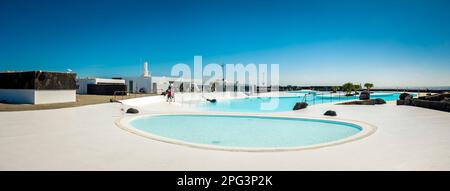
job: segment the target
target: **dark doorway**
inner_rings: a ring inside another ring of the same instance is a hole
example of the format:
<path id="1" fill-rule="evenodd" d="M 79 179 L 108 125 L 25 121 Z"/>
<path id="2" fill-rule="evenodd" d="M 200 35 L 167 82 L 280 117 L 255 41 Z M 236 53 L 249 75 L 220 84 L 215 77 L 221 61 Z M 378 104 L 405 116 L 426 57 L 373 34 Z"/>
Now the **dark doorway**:
<path id="1" fill-rule="evenodd" d="M 133 81 L 131 80 L 130 79 L 128 88 L 129 92 L 133 92 Z"/>

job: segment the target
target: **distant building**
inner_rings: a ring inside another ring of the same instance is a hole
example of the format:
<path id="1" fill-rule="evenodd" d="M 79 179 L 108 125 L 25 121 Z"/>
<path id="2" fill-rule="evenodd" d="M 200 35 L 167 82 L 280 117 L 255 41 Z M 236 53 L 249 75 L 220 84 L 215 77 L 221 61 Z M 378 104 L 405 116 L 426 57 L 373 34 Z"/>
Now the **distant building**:
<path id="1" fill-rule="evenodd" d="M 127 86 L 127 91 L 131 93 L 153 93 L 152 90 L 152 78 L 150 77 L 138 76 L 140 77 L 126 77 L 124 78 Z"/>
<path id="2" fill-rule="evenodd" d="M 153 92 L 159 94 L 167 90 L 170 84 L 174 84 L 173 85 L 175 92 L 199 92 L 201 91 L 200 86 L 201 88 L 200 83 L 195 80 L 188 79 L 184 79 L 177 77 L 170 77 L 163 76 L 159 77 L 152 77 L 153 84 L 152 88 Z"/>
<path id="3" fill-rule="evenodd" d="M 148 66 L 148 62 L 146 61 L 145 63 L 144 61 L 143 72 L 141 76 L 133 77 L 124 77 L 125 82 L 127 86 L 127 91 L 131 93 L 153 93 L 152 88 L 152 78 L 150 72 L 149 74 Z"/>
<path id="4" fill-rule="evenodd" d="M 257 86 L 255 85 L 241 84 L 238 82 L 228 82 L 227 80 L 219 79 L 218 79 L 213 82 L 212 82 L 208 85 L 204 85 L 203 88 L 204 91 L 209 92 L 245 92 L 249 94 L 247 95 L 253 95 L 256 91 Z"/>
<path id="5" fill-rule="evenodd" d="M 77 84 L 78 88 L 77 93 L 80 94 L 84 94 L 105 95 L 121 95 L 126 94 L 127 88 L 125 84 L 125 80 L 123 79 L 115 79 L 95 78 L 79 78 L 81 79 L 77 79 Z"/>
<path id="6" fill-rule="evenodd" d="M 0 101 L 8 103 L 29 104 L 46 104 L 51 103 L 76 102 L 76 73 L 37 71 L 29 71 L 25 72 L 0 72 Z"/>
<path id="7" fill-rule="evenodd" d="M 129 92 L 140 93 L 151 93 L 160 94 L 165 91 L 166 91 L 170 84 L 174 84 L 173 85 L 175 92 L 199 92 L 203 91 L 207 92 L 222 91 L 238 91 L 255 92 L 255 87 L 243 84 L 227 83 L 226 81 L 224 87 L 222 80 L 218 80 L 205 85 L 202 85 L 201 81 L 195 79 L 175 77 L 159 76 L 153 76 L 149 73 L 148 66 L 148 62 L 145 62 L 143 66 L 143 75 L 136 77 L 125 77 L 127 88 Z"/>
<path id="8" fill-rule="evenodd" d="M 133 77 L 124 77 L 128 92 L 135 93 L 151 93 L 160 94 L 168 88 L 170 83 L 174 83 L 175 91 L 179 92 L 181 91 L 185 92 L 191 90 L 191 84 L 192 84 L 190 80 L 181 80 L 180 78 L 172 77 L 167 77 L 163 76 L 159 77 L 153 76 L 150 73 L 148 69 L 148 62 L 146 61 L 143 66 L 143 72 L 141 76 Z M 198 90 L 197 85 L 194 89 Z M 183 87 L 180 86 L 183 85 Z"/>
<path id="9" fill-rule="evenodd" d="M 170 84 L 174 84 L 173 85 L 175 92 L 197 92 L 206 91 L 204 92 L 238 91 L 242 92 L 243 91 L 248 92 L 252 95 L 256 90 L 256 86 L 253 86 L 242 84 L 224 82 L 221 80 L 217 80 L 203 86 L 200 80 L 190 79 L 185 79 L 178 77 L 152 76 L 148 68 L 148 62 L 144 62 L 143 67 L 143 72 L 141 76 L 133 77 L 124 77 L 125 83 L 127 87 L 127 91 L 131 93 L 151 93 L 160 94 L 165 91 L 166 91 Z"/>

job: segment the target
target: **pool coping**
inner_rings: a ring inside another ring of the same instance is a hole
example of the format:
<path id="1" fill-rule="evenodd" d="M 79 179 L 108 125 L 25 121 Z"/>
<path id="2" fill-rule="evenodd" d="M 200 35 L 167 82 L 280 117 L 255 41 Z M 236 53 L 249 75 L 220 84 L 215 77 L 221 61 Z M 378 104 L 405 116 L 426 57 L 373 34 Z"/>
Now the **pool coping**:
<path id="1" fill-rule="evenodd" d="M 228 114 L 220 113 L 191 113 L 181 112 L 179 113 L 169 113 L 148 114 L 130 115 L 122 117 L 115 121 L 115 124 L 120 128 L 131 133 L 160 142 L 202 149 L 223 151 L 244 152 L 271 152 L 294 151 L 309 150 L 330 147 L 356 141 L 368 137 L 377 131 L 377 127 L 368 123 L 360 121 L 327 117 L 328 118 L 290 116 L 277 116 L 262 114 L 234 114 L 226 113 Z M 334 121 L 354 124 L 362 128 L 361 131 L 351 136 L 339 140 L 323 143 L 305 146 L 291 147 L 260 147 L 256 148 L 252 147 L 238 147 L 218 146 L 203 144 L 193 143 L 157 135 L 137 129 L 130 124 L 130 121 L 136 119 L 151 116 L 160 116 L 162 115 L 205 115 L 228 116 L 268 117 L 275 118 L 307 119 L 314 120 Z"/>

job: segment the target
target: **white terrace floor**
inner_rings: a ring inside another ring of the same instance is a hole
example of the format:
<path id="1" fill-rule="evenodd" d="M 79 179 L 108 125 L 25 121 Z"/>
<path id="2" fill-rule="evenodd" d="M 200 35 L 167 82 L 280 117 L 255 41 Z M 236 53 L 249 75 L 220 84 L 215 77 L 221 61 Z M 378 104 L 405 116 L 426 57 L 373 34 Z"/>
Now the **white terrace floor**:
<path id="1" fill-rule="evenodd" d="M 0 170 L 450 170 L 450 113 L 414 107 L 389 104 L 372 106 L 342 105 L 325 104 L 312 106 L 300 111 L 280 113 L 275 115 L 288 115 L 322 117 L 323 112 L 329 109 L 337 110 L 338 118 L 362 121 L 378 126 L 376 133 L 360 140 L 335 146 L 311 150 L 276 152 L 239 152 L 207 150 L 166 143 L 145 138 L 128 132 L 117 127 L 113 122 L 123 115 L 121 103 L 110 103 L 80 107 L 50 110 L 13 112 L 0 112 Z M 163 102 L 158 102 L 139 108 L 147 113 L 196 112 L 192 109 L 183 107 L 178 104 L 170 104 Z"/>

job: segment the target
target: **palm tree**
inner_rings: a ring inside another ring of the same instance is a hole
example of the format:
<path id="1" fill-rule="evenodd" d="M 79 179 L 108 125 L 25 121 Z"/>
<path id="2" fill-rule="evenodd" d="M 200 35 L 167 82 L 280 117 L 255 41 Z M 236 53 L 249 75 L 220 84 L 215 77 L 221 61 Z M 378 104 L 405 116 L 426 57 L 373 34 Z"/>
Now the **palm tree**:
<path id="1" fill-rule="evenodd" d="M 333 86 L 332 89 L 333 94 L 334 93 L 338 91 L 340 88 L 339 86 Z"/>
<path id="2" fill-rule="evenodd" d="M 346 95 L 350 95 L 355 88 L 355 85 L 350 82 L 349 82 L 347 83 L 346 83 L 341 86 L 341 90 L 347 93 L 346 94 Z"/>
<path id="3" fill-rule="evenodd" d="M 357 91 L 361 89 L 362 88 L 361 85 L 357 84 L 355 84 L 354 87 L 354 92 L 357 93 Z"/>
<path id="4" fill-rule="evenodd" d="M 365 82 L 364 87 L 366 87 L 369 92 L 371 91 L 369 90 L 375 86 L 371 83 L 366 83 Z"/>

